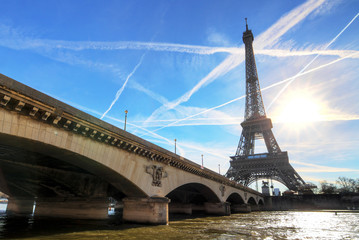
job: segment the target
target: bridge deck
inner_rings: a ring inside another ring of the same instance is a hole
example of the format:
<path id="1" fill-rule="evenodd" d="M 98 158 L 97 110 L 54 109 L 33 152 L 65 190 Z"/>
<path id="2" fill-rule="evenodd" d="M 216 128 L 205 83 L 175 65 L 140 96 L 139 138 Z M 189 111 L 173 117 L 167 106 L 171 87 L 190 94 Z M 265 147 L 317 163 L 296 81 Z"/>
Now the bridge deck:
<path id="1" fill-rule="evenodd" d="M 39 120 L 73 132 L 120 148 L 146 157 L 151 160 L 160 162 L 220 183 L 258 195 L 262 195 L 259 192 L 230 180 L 227 178 L 209 169 L 202 169 L 201 166 L 191 161 L 147 141 L 97 118 L 73 107 L 47 95 L 14 80 L 4 75 L 0 74 L 0 106 L 12 111 L 17 111 L 23 114 L 27 114 Z"/>

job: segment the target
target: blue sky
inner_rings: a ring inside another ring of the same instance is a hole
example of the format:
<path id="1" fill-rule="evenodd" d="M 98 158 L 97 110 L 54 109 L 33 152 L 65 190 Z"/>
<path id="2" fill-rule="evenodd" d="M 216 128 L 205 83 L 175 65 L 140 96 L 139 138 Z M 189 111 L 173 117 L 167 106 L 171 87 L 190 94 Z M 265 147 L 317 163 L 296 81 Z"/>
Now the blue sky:
<path id="1" fill-rule="evenodd" d="M 316 183 L 322 180 L 333 182 L 340 176 L 359 178 L 359 2 L 355 0 L 275 1 L 202 0 L 163 1 L 157 0 L 119 1 L 50 1 L 2 0 L 0 12 L 0 72 L 8 76 L 121 128 L 124 124 L 124 111 L 128 110 L 127 131 L 174 152 L 174 139 L 177 139 L 177 153 L 200 164 L 203 153 L 205 166 L 217 172 L 219 163 L 223 175 L 229 167 L 229 157 L 235 153 L 239 140 L 244 113 L 245 73 L 242 33 L 245 29 L 245 16 L 254 34 L 254 48 L 262 94 L 268 117 L 272 118 L 274 134 L 282 150 L 289 152 L 290 162 L 304 179 Z M 257 153 L 264 151 L 264 143 L 258 142 Z"/>

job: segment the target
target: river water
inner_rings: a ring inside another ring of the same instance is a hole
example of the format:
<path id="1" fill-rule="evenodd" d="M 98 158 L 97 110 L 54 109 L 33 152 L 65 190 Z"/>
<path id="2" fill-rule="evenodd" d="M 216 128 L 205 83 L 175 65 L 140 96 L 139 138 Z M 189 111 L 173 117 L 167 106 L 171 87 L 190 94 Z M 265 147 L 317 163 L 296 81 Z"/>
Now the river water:
<path id="1" fill-rule="evenodd" d="M 121 224 L 113 220 L 105 221 L 89 221 L 75 220 L 39 219 L 32 216 L 20 218 L 9 217 L 4 213 L 0 213 L 0 238 L 11 239 L 79 239 L 84 239 L 88 240 L 95 239 L 169 239 L 359 239 L 359 213 L 349 212 L 309 212 L 283 211 L 278 211 L 276 212 L 255 212 L 247 214 L 234 214 L 224 217 L 212 217 L 199 216 L 188 219 L 171 219 L 169 226 L 151 226 L 131 224 Z"/>

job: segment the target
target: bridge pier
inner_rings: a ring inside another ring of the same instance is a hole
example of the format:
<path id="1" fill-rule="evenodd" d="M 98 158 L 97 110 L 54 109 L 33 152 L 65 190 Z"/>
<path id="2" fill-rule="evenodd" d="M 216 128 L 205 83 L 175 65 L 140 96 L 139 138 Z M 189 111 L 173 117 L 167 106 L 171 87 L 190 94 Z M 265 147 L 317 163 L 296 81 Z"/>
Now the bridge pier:
<path id="1" fill-rule="evenodd" d="M 263 210 L 264 210 L 268 211 L 273 210 L 273 204 L 272 197 L 268 196 L 266 198 L 265 196 L 265 201 L 264 201 L 265 203 L 263 207 L 262 205 Z"/>
<path id="2" fill-rule="evenodd" d="M 192 215 L 192 209 L 193 211 L 192 204 L 176 203 L 170 203 L 169 206 L 169 213 L 178 213 L 183 214 Z"/>
<path id="3" fill-rule="evenodd" d="M 234 213 L 250 213 L 251 211 L 251 206 L 248 204 L 235 204 L 231 206 L 231 211 Z"/>
<path id="4" fill-rule="evenodd" d="M 259 205 L 250 205 L 251 210 L 252 212 L 255 211 L 260 211 L 260 209 Z"/>
<path id="5" fill-rule="evenodd" d="M 163 197 L 151 197 L 147 198 L 127 198 L 123 199 L 124 206 L 123 213 L 123 220 L 129 222 L 145 223 L 152 224 L 156 224 L 167 225 L 169 221 L 168 212 L 168 206 L 170 199 Z"/>
<path id="6" fill-rule="evenodd" d="M 203 205 L 205 206 L 205 210 L 207 214 L 217 215 L 224 216 L 229 216 L 231 213 L 230 203 L 226 202 L 222 202 L 216 203 L 207 202 Z"/>
<path id="7" fill-rule="evenodd" d="M 17 215 L 28 215 L 33 213 L 34 199 L 24 198 L 16 198 L 12 197 L 8 199 L 8 203 L 7 208 L 6 210 L 7 214 L 12 215 L 12 214 Z"/>
<path id="8" fill-rule="evenodd" d="M 58 217 L 62 218 L 83 219 L 108 219 L 108 211 L 109 203 L 108 198 L 97 198 L 95 199 L 40 199 L 36 200 L 35 216 Z"/>

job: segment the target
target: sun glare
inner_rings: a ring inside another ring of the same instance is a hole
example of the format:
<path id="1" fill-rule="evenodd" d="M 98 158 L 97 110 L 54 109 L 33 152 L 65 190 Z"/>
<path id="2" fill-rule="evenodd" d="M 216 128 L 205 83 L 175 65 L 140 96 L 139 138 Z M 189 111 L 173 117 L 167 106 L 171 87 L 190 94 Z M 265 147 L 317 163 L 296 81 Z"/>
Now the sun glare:
<path id="1" fill-rule="evenodd" d="M 288 123 L 299 125 L 305 125 L 305 124 L 321 120 L 321 114 L 322 108 L 320 103 L 314 99 L 309 95 L 302 95 L 298 96 L 294 96 L 287 100 L 282 106 L 283 106 L 278 118 L 279 122 Z"/>

